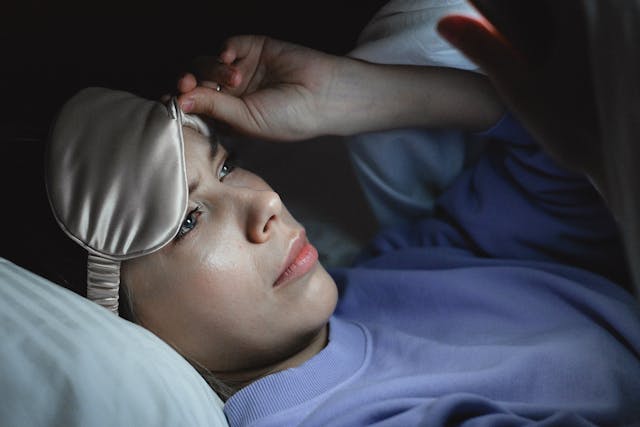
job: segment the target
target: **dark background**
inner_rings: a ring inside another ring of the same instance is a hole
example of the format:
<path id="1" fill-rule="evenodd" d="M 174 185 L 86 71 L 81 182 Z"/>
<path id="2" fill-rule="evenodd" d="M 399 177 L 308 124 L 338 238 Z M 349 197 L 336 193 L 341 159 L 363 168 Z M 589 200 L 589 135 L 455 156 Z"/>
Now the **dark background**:
<path id="1" fill-rule="evenodd" d="M 100 86 L 129 91 L 152 100 L 173 90 L 177 76 L 189 68 L 190 60 L 199 55 L 215 55 L 226 37 L 237 34 L 263 34 L 313 47 L 330 53 L 345 54 L 354 47 L 359 32 L 384 2 L 372 0 L 343 2 L 332 0 L 317 2 L 239 1 L 224 2 L 212 0 L 168 2 L 121 0 L 100 2 L 82 1 L 9 0 L 2 3 L 0 22 L 1 69 L 0 74 L 0 153 L 2 160 L 2 234 L 0 255 L 37 273 L 82 293 L 84 268 L 83 251 L 62 234 L 51 215 L 44 191 L 42 175 L 42 150 L 52 118 L 63 102 L 84 86 Z M 262 144 L 252 149 L 266 160 L 254 167 L 269 179 L 274 170 L 271 183 L 284 199 L 298 202 L 306 198 L 318 207 L 312 210 L 316 220 L 343 226 L 345 210 L 353 215 L 348 219 L 358 226 L 349 228 L 358 238 L 366 238 L 374 225 L 367 216 L 362 196 L 354 192 L 353 176 L 339 140 L 280 145 Z M 300 189 L 295 185 L 301 173 L 316 177 L 311 187 Z"/>
<path id="2" fill-rule="evenodd" d="M 172 3 L 147 0 L 116 0 L 100 2 L 71 0 L 3 0 L 1 33 L 2 47 L 2 93 L 9 97 L 3 104 L 3 110 L 8 110 L 15 126 L 24 126 L 20 131 L 42 134 L 44 125 L 59 104 L 77 90 L 88 85 L 101 85 L 133 91 L 143 96 L 152 97 L 173 89 L 176 76 L 188 67 L 191 59 L 200 54 L 216 54 L 224 38 L 236 34 L 263 34 L 303 44 L 333 53 L 346 53 L 354 46 L 358 33 L 383 2 L 374 0 L 345 2 L 326 0 L 316 2 L 187 0 Z M 33 127 L 34 118 L 39 126 Z"/>

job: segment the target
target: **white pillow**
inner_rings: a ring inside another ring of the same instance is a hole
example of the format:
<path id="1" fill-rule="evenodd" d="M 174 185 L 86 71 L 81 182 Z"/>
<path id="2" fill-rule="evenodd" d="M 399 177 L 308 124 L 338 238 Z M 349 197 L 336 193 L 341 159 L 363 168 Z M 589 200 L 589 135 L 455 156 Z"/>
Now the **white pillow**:
<path id="1" fill-rule="evenodd" d="M 115 316 L 103 308 L 0 257 L 0 419 L 3 426 L 172 426 L 229 426 L 222 411 L 222 402 L 193 368 L 178 353 L 149 331 Z"/>
<path id="2" fill-rule="evenodd" d="M 421 128 L 398 129 L 354 135 L 347 139 L 350 158 L 356 175 L 380 227 L 386 227 L 432 215 L 436 199 L 482 151 L 483 145 L 478 139 L 458 130 L 432 130 Z M 439 35 L 436 30 L 438 21 L 446 15 L 457 14 L 478 17 L 478 13 L 467 0 L 391 0 L 382 7 L 360 33 L 356 46 L 348 55 L 352 57 L 375 63 L 452 67 L 479 72 L 478 67 Z"/>
<path id="3" fill-rule="evenodd" d="M 440 66 L 479 71 L 478 67 L 439 35 L 436 30 L 437 24 L 442 17 L 452 14 L 460 14 L 468 16 L 480 16 L 475 8 L 466 0 L 390 0 L 374 16 L 359 35 L 356 47 L 347 55 L 374 63 Z"/>

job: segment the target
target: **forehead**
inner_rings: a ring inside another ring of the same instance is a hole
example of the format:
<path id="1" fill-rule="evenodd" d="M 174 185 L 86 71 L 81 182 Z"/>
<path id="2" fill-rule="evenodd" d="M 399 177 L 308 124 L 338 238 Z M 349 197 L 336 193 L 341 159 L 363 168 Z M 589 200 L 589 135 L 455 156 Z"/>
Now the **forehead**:
<path id="1" fill-rule="evenodd" d="M 185 160 L 189 194 L 193 194 L 198 187 L 202 178 L 203 170 L 208 169 L 210 164 L 215 158 L 218 151 L 218 144 L 216 136 L 206 136 L 189 127 L 185 126 L 183 128 Z"/>
<path id="2" fill-rule="evenodd" d="M 189 174 L 189 164 L 193 168 L 195 164 L 202 163 L 208 163 L 214 159 L 218 151 L 218 139 L 214 136 L 206 136 L 191 128 L 184 126 L 183 128 L 185 161 L 187 168 L 187 174 Z"/>
<path id="3" fill-rule="evenodd" d="M 208 148 L 211 140 L 215 140 L 215 138 L 206 136 L 197 131 L 192 128 L 187 126 L 183 126 L 183 133 L 185 145 L 185 150 L 197 150 L 199 146 L 201 150 L 204 146 L 204 148 Z"/>

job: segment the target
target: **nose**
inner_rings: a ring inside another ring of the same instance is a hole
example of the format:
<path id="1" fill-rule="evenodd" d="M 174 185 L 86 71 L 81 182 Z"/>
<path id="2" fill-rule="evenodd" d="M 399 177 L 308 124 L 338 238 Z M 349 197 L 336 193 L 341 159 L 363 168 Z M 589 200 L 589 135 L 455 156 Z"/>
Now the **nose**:
<path id="1" fill-rule="evenodd" d="M 283 205 L 279 196 L 276 192 L 268 190 L 254 190 L 247 194 L 248 210 L 246 218 L 246 224 L 247 238 L 254 243 L 264 243 L 269 239 L 273 231 L 274 226 L 280 219 L 282 213 Z"/>

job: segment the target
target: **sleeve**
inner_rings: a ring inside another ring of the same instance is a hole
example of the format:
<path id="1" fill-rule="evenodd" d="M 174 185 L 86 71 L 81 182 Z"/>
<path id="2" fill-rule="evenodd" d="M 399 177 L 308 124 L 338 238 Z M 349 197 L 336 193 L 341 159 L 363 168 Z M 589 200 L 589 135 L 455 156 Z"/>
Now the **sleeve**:
<path id="1" fill-rule="evenodd" d="M 338 413 L 327 423 L 321 424 L 328 427 L 363 425 L 382 427 L 405 426 L 417 425 L 426 426 L 458 426 L 489 427 L 498 425 L 505 427 L 591 427 L 598 425 L 571 411 L 555 411 L 539 409 L 530 409 L 525 417 L 508 410 L 497 403 L 476 395 L 465 393 L 456 393 L 411 407 L 400 408 L 392 402 L 386 405 L 375 404 L 363 405 L 359 408 L 344 414 Z M 314 422 L 313 413 L 309 420 L 302 423 L 303 426 L 322 425 Z M 602 425 L 626 425 L 618 424 L 620 420 L 606 419 Z"/>
<path id="2" fill-rule="evenodd" d="M 526 259 L 557 262 L 583 268 L 603 275 L 619 283 L 628 284 L 628 275 L 618 228 L 612 216 L 598 193 L 586 177 L 565 170 L 548 157 L 523 128 L 510 114 L 506 114 L 499 123 L 483 135 L 489 140 L 487 151 L 477 164 L 461 176 L 439 199 L 436 210 L 437 216 L 456 227 L 470 249 L 482 256 L 501 258 Z"/>

